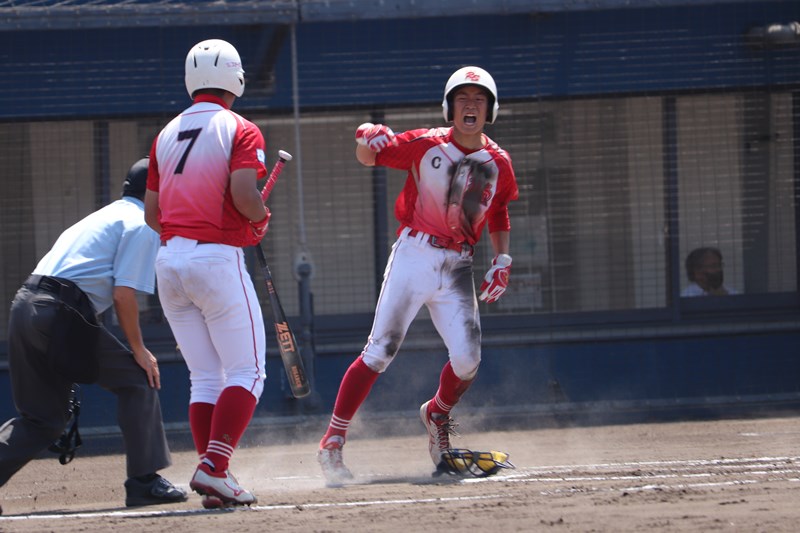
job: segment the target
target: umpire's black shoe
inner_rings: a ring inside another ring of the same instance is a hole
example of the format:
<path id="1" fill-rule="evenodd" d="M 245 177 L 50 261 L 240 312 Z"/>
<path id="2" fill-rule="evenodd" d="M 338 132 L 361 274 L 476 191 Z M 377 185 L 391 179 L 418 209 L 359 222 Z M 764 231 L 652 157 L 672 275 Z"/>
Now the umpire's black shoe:
<path id="1" fill-rule="evenodd" d="M 125 502 L 127 507 L 177 503 L 186 501 L 188 499 L 186 491 L 175 486 L 164 478 L 157 474 L 136 478 L 131 478 L 127 479 L 124 485 L 126 490 L 126 500 Z"/>

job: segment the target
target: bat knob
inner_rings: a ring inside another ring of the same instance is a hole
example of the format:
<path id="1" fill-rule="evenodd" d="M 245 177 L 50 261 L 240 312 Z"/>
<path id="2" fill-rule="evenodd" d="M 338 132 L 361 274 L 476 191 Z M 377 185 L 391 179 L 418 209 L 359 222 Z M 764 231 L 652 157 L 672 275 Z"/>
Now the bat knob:
<path id="1" fill-rule="evenodd" d="M 291 161 L 293 157 L 291 154 L 283 150 L 279 150 L 278 154 L 280 159 L 284 160 L 285 161 Z"/>

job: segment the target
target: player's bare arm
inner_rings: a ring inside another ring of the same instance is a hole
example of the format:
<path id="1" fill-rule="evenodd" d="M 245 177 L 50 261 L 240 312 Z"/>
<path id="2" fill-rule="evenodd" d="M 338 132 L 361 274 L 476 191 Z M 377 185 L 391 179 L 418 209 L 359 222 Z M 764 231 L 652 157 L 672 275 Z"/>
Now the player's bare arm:
<path id="1" fill-rule="evenodd" d="M 258 176 L 256 169 L 238 169 L 231 173 L 231 195 L 235 206 L 238 211 L 250 221 L 255 222 L 264 220 L 267 215 L 267 212 L 256 184 Z"/>
<path id="2" fill-rule="evenodd" d="M 510 246 L 510 231 L 496 231 L 489 234 L 494 252 L 496 256 L 500 254 L 509 254 Z"/>
<path id="3" fill-rule="evenodd" d="M 120 326 L 124 333 L 133 353 L 137 363 L 147 374 L 149 385 L 154 388 L 160 389 L 160 373 L 156 357 L 145 347 L 139 321 L 139 309 L 135 289 L 123 286 L 116 286 L 113 291 L 113 298 L 114 306 Z"/>
<path id="4" fill-rule="evenodd" d="M 363 165 L 368 167 L 375 166 L 376 152 L 371 151 L 368 147 L 358 144 L 356 148 L 356 157 L 359 162 Z"/>
<path id="5" fill-rule="evenodd" d="M 146 190 L 144 201 L 145 207 L 145 221 L 150 228 L 160 234 L 161 232 L 161 226 L 159 222 L 159 206 L 158 201 L 159 193 L 151 190 Z"/>

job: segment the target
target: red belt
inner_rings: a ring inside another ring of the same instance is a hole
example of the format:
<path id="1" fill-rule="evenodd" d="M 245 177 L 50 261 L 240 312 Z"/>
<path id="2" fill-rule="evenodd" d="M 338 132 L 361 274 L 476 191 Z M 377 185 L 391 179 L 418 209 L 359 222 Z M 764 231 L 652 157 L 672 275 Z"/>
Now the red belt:
<path id="1" fill-rule="evenodd" d="M 460 253 L 466 251 L 471 256 L 474 254 L 474 247 L 466 243 L 459 243 L 447 238 L 439 237 L 432 235 L 428 235 L 426 241 L 432 246 L 436 248 L 441 248 L 453 250 Z M 412 229 L 408 234 L 408 237 L 415 237 L 423 232 Z"/>

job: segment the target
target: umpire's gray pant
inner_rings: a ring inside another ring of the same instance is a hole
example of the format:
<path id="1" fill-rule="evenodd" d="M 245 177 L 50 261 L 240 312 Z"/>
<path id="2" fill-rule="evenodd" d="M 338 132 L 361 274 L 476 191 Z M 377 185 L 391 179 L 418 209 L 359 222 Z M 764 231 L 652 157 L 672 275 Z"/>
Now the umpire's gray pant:
<path id="1" fill-rule="evenodd" d="M 47 356 L 49 335 L 57 309 L 57 296 L 40 289 L 32 290 L 23 286 L 17 293 L 11 307 L 8 335 L 9 365 L 12 394 L 19 416 L 8 421 L 0 427 L 0 486 L 4 485 L 15 473 L 60 437 L 70 418 L 69 408 L 72 383 L 54 372 Z M 127 477 L 135 477 L 155 472 L 171 465 L 171 459 L 163 424 L 158 392 L 149 386 L 145 372 L 135 361 L 131 352 L 104 327 L 98 343 L 99 375 L 98 384 L 117 396 L 117 420 L 123 436 L 127 459 Z"/>

